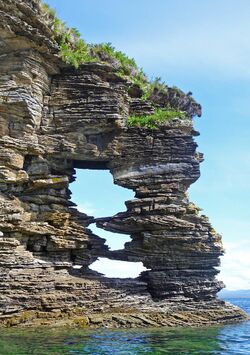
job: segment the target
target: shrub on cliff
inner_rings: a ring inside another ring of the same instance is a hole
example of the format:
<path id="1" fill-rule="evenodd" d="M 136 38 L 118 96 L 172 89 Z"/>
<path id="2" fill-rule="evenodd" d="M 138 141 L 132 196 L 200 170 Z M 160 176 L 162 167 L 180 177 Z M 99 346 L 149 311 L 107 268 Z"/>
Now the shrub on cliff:
<path id="1" fill-rule="evenodd" d="M 127 123 L 128 127 L 132 127 L 134 126 L 147 128 L 151 129 L 155 129 L 161 124 L 167 121 L 174 120 L 172 119 L 178 118 L 183 119 L 187 118 L 186 113 L 182 111 L 178 111 L 171 109 L 158 109 L 151 115 L 133 116 L 129 116 Z"/>
<path id="2" fill-rule="evenodd" d="M 65 23 L 59 19 L 56 15 L 56 11 L 50 8 L 46 3 L 42 3 L 41 8 L 44 14 L 44 16 L 52 30 L 54 39 L 59 45 L 59 54 L 62 59 L 65 63 L 69 64 L 77 68 L 82 64 L 88 62 L 96 61 L 98 59 L 90 53 L 89 45 L 81 38 L 80 32 L 76 29 L 67 27 Z"/>

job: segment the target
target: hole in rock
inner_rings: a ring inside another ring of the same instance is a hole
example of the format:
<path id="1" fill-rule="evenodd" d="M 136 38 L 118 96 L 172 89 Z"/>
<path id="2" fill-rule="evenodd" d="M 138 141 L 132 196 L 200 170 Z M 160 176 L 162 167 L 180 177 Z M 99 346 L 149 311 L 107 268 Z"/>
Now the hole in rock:
<path id="1" fill-rule="evenodd" d="M 143 265 L 142 262 L 132 262 L 122 261 L 112 260 L 105 258 L 98 258 L 100 259 L 96 261 L 92 264 L 91 265 L 91 269 L 95 271 L 99 272 L 103 274 L 107 277 L 128 278 L 135 278 L 139 276 L 141 272 L 147 270 Z"/>
<path id="2" fill-rule="evenodd" d="M 91 216 L 98 217 L 102 217 L 111 216 L 119 212 L 125 211 L 126 207 L 124 203 L 127 200 L 133 199 L 134 195 L 133 191 L 116 185 L 113 182 L 112 174 L 107 170 L 95 170 L 98 169 L 103 169 L 103 166 L 85 164 L 84 166 L 76 166 L 83 169 L 76 169 L 76 181 L 71 185 L 72 199 L 77 205 L 78 210 Z M 133 278 L 139 276 L 140 272 L 146 270 L 141 262 L 132 262 L 112 260 L 105 258 L 99 258 L 97 261 L 90 265 L 90 268 L 103 274 L 108 277 L 120 277 L 125 278 L 129 277 Z M 97 228 L 95 224 L 93 224 L 88 227 L 97 235 L 106 239 L 106 245 L 108 245 L 111 250 L 123 249 L 125 243 L 131 240 L 130 236 L 110 232 Z M 74 265 L 75 269 L 82 267 L 79 265 Z M 86 168 L 88 165 L 89 169 Z"/>
<path id="3" fill-rule="evenodd" d="M 77 205 L 78 210 L 91 216 L 98 217 L 107 217 L 126 210 L 125 201 L 135 198 L 132 190 L 126 189 L 114 184 L 112 174 L 107 170 L 94 170 L 99 168 L 90 165 L 90 169 L 76 169 L 76 180 L 70 187 L 72 194 L 72 199 Z M 110 248 L 112 250 L 123 249 L 125 243 L 131 240 L 129 236 L 110 232 L 97 228 L 95 224 L 92 224 L 88 227 L 97 235 L 106 239 L 106 243 Z"/>

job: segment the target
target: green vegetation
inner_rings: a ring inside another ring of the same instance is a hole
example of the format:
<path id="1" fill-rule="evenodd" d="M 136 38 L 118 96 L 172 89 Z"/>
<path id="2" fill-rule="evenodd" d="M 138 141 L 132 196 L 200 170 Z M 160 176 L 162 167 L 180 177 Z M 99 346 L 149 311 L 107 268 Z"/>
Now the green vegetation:
<path id="1" fill-rule="evenodd" d="M 139 69 L 138 68 L 134 59 L 133 58 L 129 58 L 127 55 L 120 51 L 116 51 L 114 47 L 109 43 L 103 43 L 99 44 L 93 45 L 91 47 L 93 55 L 101 60 L 103 59 L 105 62 L 105 59 L 109 61 L 113 59 L 114 60 L 119 64 L 119 70 L 121 74 L 126 75 L 130 75 L 133 69 L 137 71 Z"/>
<path id="2" fill-rule="evenodd" d="M 63 21 L 60 20 L 56 15 L 56 11 L 50 8 L 47 4 L 43 3 L 41 7 L 44 14 L 50 24 L 54 34 L 54 38 L 59 45 L 60 52 L 59 53 L 63 61 L 74 66 L 77 69 L 81 64 L 89 62 L 104 62 L 112 64 L 117 67 L 117 73 L 124 78 L 130 78 L 131 82 L 139 86 L 145 86 L 148 81 L 142 70 L 138 68 L 134 59 L 129 57 L 121 51 L 117 51 L 110 43 L 92 44 L 88 44 L 80 37 L 80 33 L 74 28 L 68 28 Z"/>
<path id="3" fill-rule="evenodd" d="M 156 129 L 158 125 L 166 121 L 169 121 L 175 118 L 178 118 L 183 119 L 187 118 L 186 113 L 182 111 L 178 111 L 170 109 L 157 109 L 152 115 L 134 116 L 130 116 L 128 119 L 127 125 L 130 127 L 135 126 L 139 127 L 143 127 L 151 129 Z"/>
<path id="4" fill-rule="evenodd" d="M 59 54 L 62 59 L 65 63 L 70 64 L 76 68 L 77 68 L 82 64 L 86 62 L 96 61 L 97 58 L 91 57 L 89 46 L 82 38 L 81 40 L 80 34 L 78 30 L 74 28 L 68 28 L 64 22 L 59 19 L 56 15 L 56 11 L 50 8 L 48 4 L 42 3 L 41 8 L 44 14 L 45 19 L 51 27 L 54 34 L 54 38 L 59 46 Z"/>
<path id="5" fill-rule="evenodd" d="M 134 85 L 138 86 L 142 90 L 143 94 L 142 99 L 147 100 L 155 89 L 162 90 L 166 90 L 166 85 L 162 82 L 160 78 L 156 78 L 154 81 L 150 82 L 142 69 L 138 67 L 134 59 L 129 57 L 121 51 L 117 51 L 111 43 L 91 44 L 86 43 L 81 37 L 79 31 L 76 29 L 67 27 L 65 23 L 58 18 L 54 9 L 50 8 L 48 4 L 42 2 L 41 6 L 45 19 L 53 30 L 55 40 L 59 46 L 59 54 L 64 62 L 78 68 L 82 63 L 97 62 L 103 62 L 112 64 L 117 68 L 117 72 L 122 78 L 127 79 Z"/>
<path id="6" fill-rule="evenodd" d="M 105 62 L 112 64 L 117 68 L 117 72 L 121 77 L 125 79 L 129 79 L 132 83 L 140 87 L 144 87 L 148 83 L 148 79 L 142 69 L 138 68 L 134 58 L 129 58 L 126 54 L 121 51 L 117 51 L 113 45 L 109 43 L 105 43 L 90 45 L 90 50 L 93 57 L 98 59 L 98 61 Z"/>
<path id="7" fill-rule="evenodd" d="M 167 87 L 165 83 L 161 81 L 161 79 L 160 77 L 156 77 L 153 81 L 149 82 L 144 89 L 144 93 L 142 97 L 143 100 L 145 100 L 149 99 L 151 95 L 152 95 L 155 90 L 162 92 L 166 92 L 167 91 Z"/>
<path id="8" fill-rule="evenodd" d="M 129 57 L 121 51 L 117 51 L 110 43 L 92 44 L 88 44 L 82 39 L 78 30 L 74 28 L 68 28 L 65 23 L 56 16 L 56 11 L 50 8 L 48 4 L 42 3 L 41 8 L 45 21 L 52 30 L 54 40 L 58 43 L 59 49 L 59 55 L 64 62 L 78 68 L 81 64 L 93 62 L 108 63 L 112 65 L 118 75 L 124 79 L 130 81 L 130 89 L 136 93 L 143 100 L 151 100 L 151 104 L 153 104 L 152 96 L 167 95 L 170 88 L 158 77 L 154 81 L 149 81 L 143 70 L 138 67 L 134 59 Z M 186 118 L 186 112 L 175 110 L 173 106 L 165 109 L 157 109 L 154 114 L 146 116 L 130 116 L 127 122 L 128 126 L 137 126 L 154 129 L 163 122 L 175 118 Z M 184 95 L 178 88 L 172 88 L 177 93 Z"/>
<path id="9" fill-rule="evenodd" d="M 50 18 L 54 18 L 56 15 L 56 11 L 53 9 L 49 7 L 51 6 L 47 5 L 49 4 L 43 3 L 42 2 L 41 7 L 45 14 L 46 13 Z"/>
<path id="10" fill-rule="evenodd" d="M 60 44 L 60 55 L 62 59 L 65 63 L 70 64 L 77 68 L 83 63 L 97 61 L 90 54 L 88 45 L 79 37 L 73 32 L 72 31 L 70 32 L 66 32 L 62 34 Z"/>

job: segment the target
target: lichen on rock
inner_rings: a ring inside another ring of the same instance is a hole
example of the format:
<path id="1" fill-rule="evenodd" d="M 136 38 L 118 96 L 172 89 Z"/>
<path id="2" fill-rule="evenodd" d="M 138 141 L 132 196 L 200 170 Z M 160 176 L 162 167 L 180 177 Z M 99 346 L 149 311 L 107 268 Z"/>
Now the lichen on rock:
<path id="1" fill-rule="evenodd" d="M 201 108 L 190 95 L 166 86 L 163 91 L 156 84 L 151 92 L 146 93 L 137 85 L 120 74 L 114 64 L 101 61 L 84 63 L 77 69 L 63 62 L 59 55 L 59 47 L 49 23 L 44 20 L 44 12 L 38 0 L 6 0 L 0 2 L 0 26 L 1 30 L 0 69 L 0 256 L 0 323 L 7 326 L 28 325 L 70 324 L 76 326 L 110 327 L 207 325 L 245 319 L 245 315 L 241 310 L 216 298 L 216 294 L 224 285 L 215 278 L 223 249 L 220 236 L 216 233 L 205 216 L 200 216 L 198 208 L 189 202 L 186 189 L 200 177 L 199 165 L 203 158 L 197 151 L 193 137 L 198 134 L 193 127 L 192 117 L 201 114 Z M 127 211 L 113 216 L 96 219 L 78 211 L 70 198 L 69 184 L 75 179 L 75 168 L 110 169 L 116 184 L 135 191 L 135 199 L 126 202 Z M 117 260 L 142 262 L 148 270 L 135 279 L 119 279 L 107 278 L 91 270 L 91 265 L 99 256 Z M 127 126 L 128 116 L 146 116 L 168 108 L 184 112 L 188 119 L 177 117 L 163 122 L 153 130 L 147 127 Z M 130 235 L 132 240 L 122 250 L 110 251 L 102 238 L 92 233 L 88 226 L 95 221 L 102 229 Z M 74 269 L 74 265 L 81 265 L 81 269 Z"/>

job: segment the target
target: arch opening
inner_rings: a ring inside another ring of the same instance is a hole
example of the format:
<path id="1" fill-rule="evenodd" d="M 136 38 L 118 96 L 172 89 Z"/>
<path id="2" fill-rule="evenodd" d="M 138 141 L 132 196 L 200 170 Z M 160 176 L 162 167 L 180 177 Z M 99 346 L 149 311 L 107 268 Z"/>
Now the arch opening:
<path id="1" fill-rule="evenodd" d="M 134 198 L 134 192 L 114 184 L 112 175 L 108 170 L 96 165 L 91 166 L 83 165 L 76 165 L 76 179 L 76 180 L 70 187 L 72 194 L 71 198 L 77 205 L 77 209 L 81 212 L 85 213 L 96 218 L 111 216 L 126 210 L 125 201 Z M 146 269 L 141 262 L 134 262 L 114 260 L 104 257 L 99 257 L 98 260 L 90 265 L 90 269 L 105 275 L 106 277 L 133 278 L 138 277 L 140 273 Z M 131 241 L 130 236 L 116 233 L 109 232 L 97 227 L 93 222 L 88 228 L 95 234 L 106 240 L 105 245 L 108 245 L 110 251 L 124 249 L 124 244 Z M 76 265 L 73 267 L 76 269 L 82 266 Z"/>
<path id="2" fill-rule="evenodd" d="M 99 259 L 92 264 L 91 265 L 91 270 L 96 271 L 110 278 L 136 278 L 140 276 L 140 273 L 147 270 L 143 265 L 142 262 L 131 262 L 125 261 L 111 260 L 107 258 L 97 258 Z"/>

